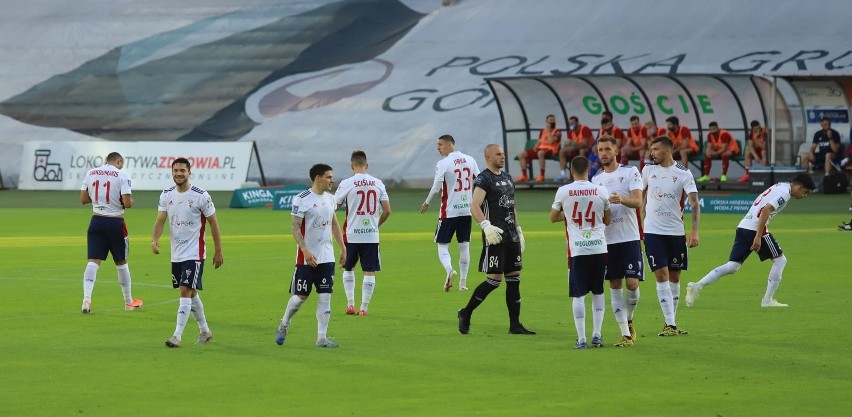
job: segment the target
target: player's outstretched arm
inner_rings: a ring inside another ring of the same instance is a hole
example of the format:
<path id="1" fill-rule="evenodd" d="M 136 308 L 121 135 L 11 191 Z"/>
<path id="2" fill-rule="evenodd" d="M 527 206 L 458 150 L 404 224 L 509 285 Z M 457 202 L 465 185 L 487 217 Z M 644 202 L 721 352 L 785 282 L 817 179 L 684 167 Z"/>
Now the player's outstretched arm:
<path id="1" fill-rule="evenodd" d="M 152 239 L 151 249 L 154 254 L 159 254 L 159 247 L 160 245 L 159 240 L 164 230 L 165 221 L 167 217 L 167 213 L 163 211 L 158 211 L 158 213 L 155 222 Z"/>
<path id="2" fill-rule="evenodd" d="M 379 227 L 388 219 L 391 213 L 391 209 L 390 202 L 388 201 L 381 201 L 382 212 L 379 219 L 378 224 Z"/>
<path id="3" fill-rule="evenodd" d="M 214 269 L 218 269 L 224 262 L 222 249 L 221 244 L 221 239 L 220 230 L 217 219 L 215 214 L 214 214 L 206 218 L 209 222 L 211 227 L 211 231 L 214 243 Z"/>
<path id="4" fill-rule="evenodd" d="M 436 178 L 430 191 L 425 201 L 421 206 L 420 213 L 423 214 L 427 211 L 430 203 L 433 198 L 440 192 L 443 181 L 444 180 Z"/>
<path id="5" fill-rule="evenodd" d="M 689 203 L 692 210 L 692 229 L 691 233 L 687 242 L 688 247 L 697 247 L 699 244 L 699 231 L 700 211 L 700 207 L 697 193 L 689 193 Z"/>
<path id="6" fill-rule="evenodd" d="M 80 193 L 80 198 L 81 204 L 85 205 L 91 203 L 92 201 L 88 193 L 88 190 L 81 190 Z"/>
<path id="7" fill-rule="evenodd" d="M 346 258 L 346 246 L 343 238 L 342 231 L 336 216 L 332 216 L 332 234 L 339 247 L 341 248 L 339 260 L 338 264 L 343 269 Z"/>

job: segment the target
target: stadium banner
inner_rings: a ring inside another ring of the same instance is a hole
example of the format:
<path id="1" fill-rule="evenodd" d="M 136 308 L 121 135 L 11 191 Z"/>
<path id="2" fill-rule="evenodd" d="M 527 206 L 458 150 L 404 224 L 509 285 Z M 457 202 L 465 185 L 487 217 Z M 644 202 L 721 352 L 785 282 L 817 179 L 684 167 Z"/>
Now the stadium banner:
<path id="1" fill-rule="evenodd" d="M 261 187 L 241 188 L 234 190 L 230 203 L 230 208 L 242 208 L 265 207 L 269 207 L 273 205 L 274 201 L 273 193 L 281 189 L 280 185 L 275 187 Z"/>
<path id="2" fill-rule="evenodd" d="M 757 194 L 738 194 L 734 195 L 699 195 L 699 206 L 702 213 L 716 213 L 739 214 L 747 213 L 752 204 L 757 197 Z M 691 212 L 691 205 L 685 204 L 685 212 Z"/>
<path id="3" fill-rule="evenodd" d="M 273 197 L 274 203 L 272 206 L 273 210 L 292 210 L 292 201 L 294 196 L 309 188 L 308 186 L 296 185 L 292 185 L 282 188 L 284 189 L 278 189 L 273 192 Z"/>
<path id="4" fill-rule="evenodd" d="M 247 178 L 253 142 L 210 143 L 202 142 L 126 142 L 88 141 L 32 141 L 24 144 L 21 159 L 22 173 L 19 180 L 19 188 L 23 190 L 78 190 L 88 170 L 104 165 L 106 157 L 110 152 L 120 152 L 124 158 L 123 169 L 129 174 L 133 190 L 161 190 L 174 185 L 171 176 L 171 164 L 176 158 L 185 157 L 190 161 L 192 174 L 190 180 L 193 185 L 212 191 L 236 190 Z"/>

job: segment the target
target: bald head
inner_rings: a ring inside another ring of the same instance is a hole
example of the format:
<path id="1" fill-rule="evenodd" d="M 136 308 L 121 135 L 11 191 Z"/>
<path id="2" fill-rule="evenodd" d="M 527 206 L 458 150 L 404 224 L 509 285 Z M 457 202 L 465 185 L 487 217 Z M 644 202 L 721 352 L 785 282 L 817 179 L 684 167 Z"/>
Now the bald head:
<path id="1" fill-rule="evenodd" d="M 484 152 L 486 163 L 489 169 L 493 171 L 498 172 L 504 167 L 505 161 L 505 155 L 501 146 L 496 144 L 490 144 L 485 147 Z"/>

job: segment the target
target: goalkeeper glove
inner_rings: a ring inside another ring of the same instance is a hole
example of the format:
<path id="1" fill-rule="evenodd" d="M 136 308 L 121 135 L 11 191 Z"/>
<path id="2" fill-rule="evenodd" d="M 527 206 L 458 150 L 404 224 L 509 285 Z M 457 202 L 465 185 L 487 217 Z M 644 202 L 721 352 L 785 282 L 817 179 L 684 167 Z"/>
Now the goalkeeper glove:
<path id="1" fill-rule="evenodd" d="M 500 228 L 492 225 L 489 220 L 483 220 L 480 225 L 485 235 L 486 243 L 489 245 L 494 245 L 499 244 L 502 240 L 502 236 L 503 230 Z"/>
<path id="2" fill-rule="evenodd" d="M 517 226 L 516 230 L 519 238 L 520 250 L 522 254 L 525 250 L 525 239 L 520 226 Z"/>

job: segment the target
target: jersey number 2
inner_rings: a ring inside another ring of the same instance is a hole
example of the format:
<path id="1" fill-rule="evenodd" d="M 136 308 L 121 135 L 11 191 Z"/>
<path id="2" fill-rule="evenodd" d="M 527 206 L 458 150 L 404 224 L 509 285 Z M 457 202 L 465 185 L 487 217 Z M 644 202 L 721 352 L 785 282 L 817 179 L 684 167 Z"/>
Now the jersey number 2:
<path id="1" fill-rule="evenodd" d="M 97 180 L 92 183 L 94 190 L 94 198 L 93 203 L 98 205 L 99 199 L 99 190 L 100 182 L 101 181 Z M 106 189 L 106 197 L 105 201 L 108 205 L 110 201 L 110 195 L 111 181 L 105 181 L 103 185 Z"/>
<path id="2" fill-rule="evenodd" d="M 376 214 L 377 209 L 378 199 L 376 191 L 371 189 L 367 191 L 359 190 L 355 193 L 359 196 L 359 203 L 356 212 L 357 215 L 362 216 L 367 214 L 372 215 Z"/>
<path id="3" fill-rule="evenodd" d="M 596 224 L 596 214 L 593 210 L 593 202 L 590 200 L 584 214 L 582 210 L 579 210 L 579 202 L 575 202 L 573 207 L 572 216 L 571 214 L 572 221 L 578 225 L 582 230 L 584 221 L 590 224 L 591 228 L 594 228 Z"/>
<path id="4" fill-rule="evenodd" d="M 456 186 L 453 191 L 456 192 L 463 191 L 467 191 L 471 189 L 471 171 L 467 166 L 462 169 L 456 169 L 453 171 L 456 176 Z"/>

